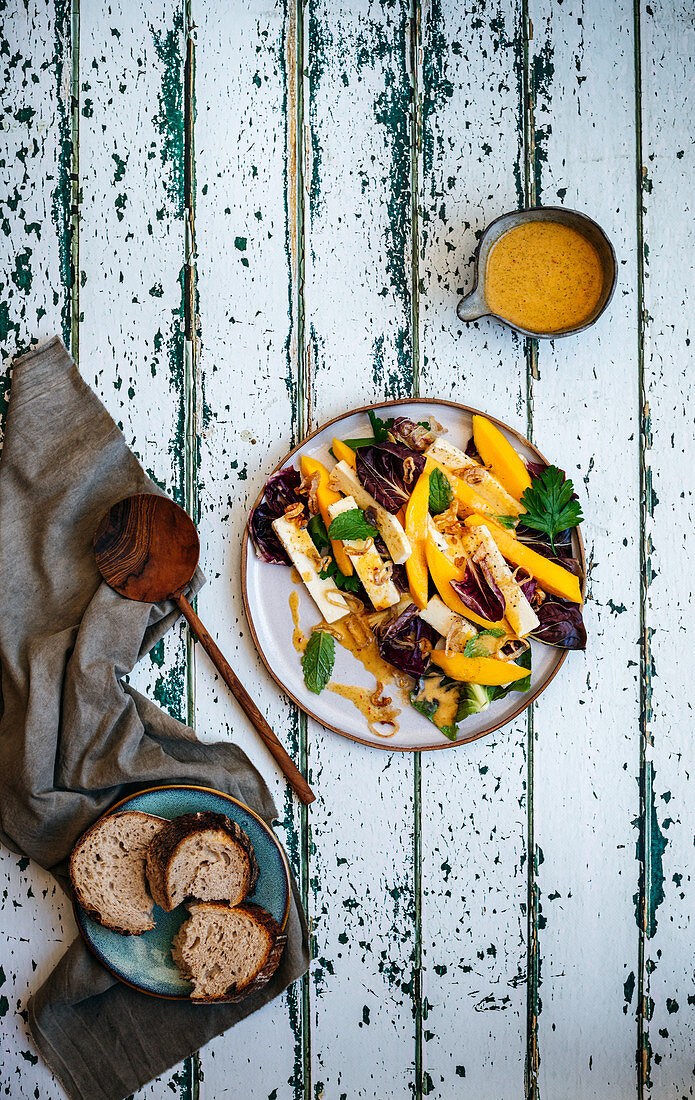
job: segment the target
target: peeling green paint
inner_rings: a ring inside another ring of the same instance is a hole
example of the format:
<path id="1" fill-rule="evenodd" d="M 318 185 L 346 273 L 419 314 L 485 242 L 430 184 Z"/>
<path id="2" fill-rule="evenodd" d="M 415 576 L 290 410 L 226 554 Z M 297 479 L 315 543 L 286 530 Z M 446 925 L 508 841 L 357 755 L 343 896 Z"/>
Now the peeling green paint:
<path id="1" fill-rule="evenodd" d="M 532 98 L 533 122 L 533 173 L 534 201 L 536 205 L 542 204 L 542 169 L 548 158 L 547 149 L 547 141 L 551 132 L 550 122 L 543 126 L 538 124 L 538 115 L 543 107 L 549 115 L 552 98 L 552 84 L 555 70 L 554 63 L 554 49 L 548 36 L 541 46 L 532 56 L 530 70 L 530 94 Z"/>
<path id="2" fill-rule="evenodd" d="M 162 674 L 157 677 L 154 684 L 153 693 L 155 699 L 169 714 L 183 722 L 187 721 L 186 708 L 186 673 L 185 658 L 178 649 L 173 655 L 173 664 Z"/>
<path id="3" fill-rule="evenodd" d="M 184 189 L 184 113 L 183 90 L 183 10 L 174 8 L 173 26 L 165 32 L 152 28 L 154 47 L 161 66 L 161 87 L 158 99 L 159 109 L 154 121 L 161 138 L 161 162 L 167 170 L 163 177 L 164 185 L 174 213 L 179 216 L 183 216 L 185 204 Z"/>
<path id="4" fill-rule="evenodd" d="M 73 245 L 72 196 L 73 140 L 70 108 L 66 100 L 64 92 L 72 66 L 72 0 L 55 0 L 54 47 L 54 56 L 52 64 L 55 74 L 56 95 L 56 109 L 59 137 L 59 147 L 56 183 L 51 195 L 51 213 L 59 244 L 60 280 L 63 300 L 61 311 L 63 340 L 67 347 L 71 347 L 72 311 L 71 288 L 74 281 L 72 253 Z"/>
<path id="5" fill-rule="evenodd" d="M 446 33 L 446 26 L 441 0 L 432 0 L 426 15 L 426 24 L 423 29 L 425 45 L 422 69 L 422 147 L 423 175 L 425 180 L 430 179 L 429 198 L 435 198 L 436 188 L 433 172 L 435 160 L 435 139 L 438 153 L 442 152 L 444 138 L 436 126 L 436 112 L 454 95 L 454 87 L 448 76 L 448 49 L 449 37 Z"/>
<path id="6" fill-rule="evenodd" d="M 401 0 L 385 1 L 379 5 L 380 17 L 361 20 L 356 33 L 328 17 L 319 5 L 310 5 L 308 23 L 310 104 L 311 176 L 308 188 L 311 222 L 319 223 L 323 212 L 321 185 L 325 135 L 324 120 L 318 113 L 322 92 L 328 91 L 327 82 L 336 70 L 336 54 L 344 58 L 346 65 L 354 66 L 354 78 L 359 81 L 366 72 L 377 75 L 382 87 L 374 97 L 372 110 L 375 124 L 384 133 L 385 163 L 361 166 L 363 192 L 370 190 L 375 182 L 386 180 L 386 222 L 382 249 L 388 283 L 380 292 L 395 299 L 405 316 L 410 316 L 412 243 L 411 232 L 411 86 L 408 75 L 409 7 Z M 412 333 L 407 325 L 397 332 L 395 344 L 395 364 L 389 371 L 389 392 L 396 396 L 413 393 Z"/>
<path id="7" fill-rule="evenodd" d="M 150 651 L 150 658 L 152 662 L 156 667 L 161 668 L 163 667 L 165 658 L 164 647 L 164 639 L 161 639 Z"/>
<path id="8" fill-rule="evenodd" d="M 637 845 L 637 858 L 643 869 L 644 894 L 635 894 L 637 923 L 649 940 L 654 937 L 657 927 L 656 911 L 665 899 L 664 882 L 663 856 L 668 843 L 659 824 L 654 791 L 655 771 L 652 762 L 646 761 L 643 783 L 645 794 L 646 813 L 645 818 L 638 821 L 639 829 Z"/>

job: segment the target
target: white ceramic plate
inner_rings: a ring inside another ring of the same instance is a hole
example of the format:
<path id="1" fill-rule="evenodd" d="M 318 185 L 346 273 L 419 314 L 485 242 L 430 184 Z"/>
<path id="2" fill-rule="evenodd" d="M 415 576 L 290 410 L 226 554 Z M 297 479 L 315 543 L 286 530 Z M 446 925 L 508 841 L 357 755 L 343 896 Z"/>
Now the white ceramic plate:
<path id="1" fill-rule="evenodd" d="M 260 562 L 252 548 L 247 527 L 244 536 L 242 560 L 244 602 L 254 640 L 266 667 L 282 689 L 311 717 L 344 736 L 382 749 L 408 751 L 446 748 L 476 739 L 508 723 L 529 705 L 549 683 L 565 659 L 567 652 L 532 641 L 532 673 L 530 690 L 523 694 L 514 692 L 490 705 L 482 714 L 471 716 L 460 724 L 457 742 L 451 742 L 411 706 L 389 685 L 386 692 L 400 709 L 398 733 L 388 738 L 373 735 L 358 708 L 344 698 L 325 689 L 319 696 L 309 692 L 304 683 L 300 658 L 292 643 L 293 624 L 289 601 L 292 591 L 299 591 L 299 621 L 306 634 L 322 617 L 302 583 L 293 584 L 290 568 Z M 472 417 L 478 410 L 450 402 L 411 399 L 364 407 L 334 419 L 306 439 L 276 467 L 298 466 L 300 455 L 307 454 L 321 460 L 329 469 L 335 462 L 329 452 L 333 437 L 344 438 L 367 437 L 372 434 L 366 410 L 373 409 L 383 418 L 399 415 L 420 421 L 433 417 L 448 430 L 446 439 L 463 450 L 472 434 Z M 374 690 L 375 678 L 344 648 L 337 643 L 333 681 Z M 546 461 L 534 446 L 504 423 L 489 417 L 506 435 L 525 460 Z M 573 534 L 574 555 L 585 569 L 583 545 L 577 528 Z"/>

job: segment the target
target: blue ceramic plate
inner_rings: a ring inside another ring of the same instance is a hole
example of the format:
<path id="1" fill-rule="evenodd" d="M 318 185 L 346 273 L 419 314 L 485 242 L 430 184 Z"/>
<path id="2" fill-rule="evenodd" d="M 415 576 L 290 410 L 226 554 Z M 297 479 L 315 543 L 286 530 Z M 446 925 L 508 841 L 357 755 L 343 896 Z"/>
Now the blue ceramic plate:
<path id="1" fill-rule="evenodd" d="M 138 810 L 170 820 L 189 812 L 210 811 L 225 814 L 244 830 L 252 842 L 260 873 L 255 889 L 248 899 L 262 906 L 284 929 L 289 911 L 290 885 L 288 865 L 283 851 L 271 830 L 257 815 L 232 797 L 208 788 L 191 786 L 163 786 L 137 793 L 117 804 L 108 813 Z M 88 917 L 81 907 L 75 903 L 76 920 L 88 946 L 101 962 L 119 979 L 147 994 L 174 999 L 188 999 L 192 986 L 180 974 L 171 957 L 172 940 L 188 913 L 183 904 L 170 912 L 154 907 L 155 929 L 138 936 L 122 936 L 103 927 Z"/>

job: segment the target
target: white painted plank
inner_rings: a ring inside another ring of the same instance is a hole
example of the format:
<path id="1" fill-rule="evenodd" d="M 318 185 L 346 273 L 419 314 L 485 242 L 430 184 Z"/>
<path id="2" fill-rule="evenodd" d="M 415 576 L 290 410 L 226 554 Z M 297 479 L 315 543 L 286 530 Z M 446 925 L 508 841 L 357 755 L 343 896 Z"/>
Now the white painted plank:
<path id="1" fill-rule="evenodd" d="M 2 135 L 2 195 L 0 202 L 0 347 L 3 363 L 35 341 L 60 333 L 68 343 L 70 334 L 70 133 L 69 100 L 71 65 L 69 21 L 63 15 L 55 16 L 54 5 L 36 1 L 5 12 L 0 33 L 2 90 L 0 101 L 0 131 Z M 0 415 L 4 415 L 10 379 L 6 374 L 0 386 Z"/>
<path id="2" fill-rule="evenodd" d="M 54 5 L 41 1 L 15 6 L 4 13 L 1 37 L 3 180 L 0 202 L 0 341 L 4 370 L 0 386 L 0 422 L 4 414 L 9 385 L 8 360 L 32 342 L 59 332 L 69 341 L 70 317 L 69 272 L 69 174 L 70 170 L 69 117 L 70 47 L 69 24 L 64 15 L 55 16 Z M 2 848 L 0 852 L 0 925 L 3 931 L 0 953 L 0 1080 L 7 1095 L 59 1097 L 62 1091 L 36 1053 L 23 1014 L 32 993 L 41 985 L 76 933 L 71 908 L 52 876 Z"/>
<path id="3" fill-rule="evenodd" d="M 184 438 L 185 416 L 181 275 L 184 259 L 183 182 L 183 23 L 179 5 L 172 0 L 153 0 L 136 6 L 125 0 L 102 9 L 89 4 L 81 19 L 80 175 L 81 179 L 79 356 L 81 373 L 101 397 L 149 474 L 184 504 Z M 185 648 L 182 629 L 175 628 L 133 674 L 132 681 L 179 717 L 186 717 Z"/>
<path id="4" fill-rule="evenodd" d="M 424 969 L 423 1072 L 424 1092 L 442 1098 L 491 1096 L 504 1100 L 523 1096 L 526 1043 L 526 722 L 524 716 L 510 727 L 470 745 L 422 756 L 422 932 Z M 522 51 L 519 6 L 512 1 L 473 17 L 469 8 L 453 3 L 426 5 L 422 26 L 423 48 L 420 77 L 423 126 L 423 166 L 420 202 L 420 342 L 422 395 L 448 398 L 483 409 L 526 431 L 525 368 L 522 342 L 504 326 L 487 320 L 466 326 L 456 318 L 457 300 L 473 286 L 473 256 L 478 236 L 488 222 L 522 203 L 519 72 Z"/>
<path id="5" fill-rule="evenodd" d="M 80 26 L 80 297 L 79 356 L 81 373 L 99 394 L 148 472 L 179 501 L 184 504 L 184 385 L 181 275 L 184 259 L 183 180 L 183 78 L 184 36 L 182 6 L 175 0 L 148 0 L 135 4 L 130 0 L 113 1 L 107 6 L 83 5 Z M 185 635 L 178 626 L 143 660 L 130 680 L 178 717 L 186 718 Z M 153 1098 L 185 1093 L 186 1069 L 171 1070 L 137 1094 Z"/>
<path id="6" fill-rule="evenodd" d="M 651 820 L 650 920 L 645 948 L 645 998 L 651 1016 L 644 1056 L 645 1095 L 655 1100 L 695 1095 L 693 1002 L 695 941 L 693 859 L 695 826 L 689 744 L 695 701 L 687 653 L 694 626 L 692 557 L 695 552 L 692 470 L 695 451 L 693 421 L 694 384 L 691 364 L 693 331 L 691 299 L 695 249 L 693 222 L 693 175 L 695 159 L 691 116 L 695 99 L 695 35 L 690 4 L 682 2 L 641 4 L 642 143 L 644 227 L 645 390 L 648 578 L 645 626 L 650 640 L 651 705 L 647 716 L 654 795 L 646 810 Z"/>
<path id="7" fill-rule="evenodd" d="M 266 478 L 293 441 L 295 419 L 293 404 L 297 371 L 294 327 L 296 312 L 296 242 L 293 246 L 285 203 L 286 174 L 294 170 L 287 160 L 284 106 L 292 61 L 285 56 L 285 41 L 293 41 L 293 29 L 280 4 L 270 5 L 253 0 L 232 6 L 222 0 L 211 0 L 199 11 L 196 59 L 197 263 L 201 324 L 201 383 L 198 412 L 200 435 L 199 503 L 203 566 L 210 581 L 198 598 L 199 613 L 293 758 L 299 760 L 298 721 L 294 710 L 262 667 L 246 623 L 241 594 L 241 538 L 248 511 Z M 201 1097 L 248 1096 L 286 1100 L 302 1092 L 301 982 L 287 993 L 206 1047 L 201 1056 Z M 299 806 L 262 742 L 213 670 L 204 652 L 196 651 L 196 719 L 201 738 L 229 737 L 242 746 L 270 784 L 280 815 L 279 832 L 299 876 Z"/>
<path id="8" fill-rule="evenodd" d="M 535 706 L 534 794 L 533 798 L 539 908 L 540 985 L 537 1022 L 541 1096 L 565 1095 L 569 1080 L 576 1100 L 632 1095 L 635 1089 L 635 1005 L 626 1004 L 624 993 L 637 967 L 638 938 L 633 897 L 639 887 L 633 821 L 638 817 L 639 625 L 639 443 L 637 387 L 635 153 L 632 5 L 568 2 L 560 7 L 546 0 L 531 0 L 530 15 L 534 29 L 530 63 L 535 111 L 536 201 L 583 209 L 606 228 L 621 263 L 618 288 L 609 311 L 594 328 L 577 336 L 539 344 L 539 380 L 533 383 L 534 437 L 540 448 L 572 477 L 587 520 L 583 527 L 590 573 L 586 620 L 589 639 L 587 654 L 570 653 L 560 673 Z"/>
<path id="9" fill-rule="evenodd" d="M 312 426 L 364 402 L 411 391 L 410 316 L 410 170 L 408 150 L 407 3 L 345 3 L 328 0 L 307 6 L 307 188 L 306 315 Z M 313 1096 L 401 1098 L 409 1095 L 414 1079 L 415 1042 L 413 1012 L 415 932 L 413 853 L 413 759 L 410 755 L 390 754 L 353 744 L 310 721 L 308 733 L 312 783 L 320 797 L 310 810 L 310 904 L 316 959 L 311 982 L 311 1085 Z"/>

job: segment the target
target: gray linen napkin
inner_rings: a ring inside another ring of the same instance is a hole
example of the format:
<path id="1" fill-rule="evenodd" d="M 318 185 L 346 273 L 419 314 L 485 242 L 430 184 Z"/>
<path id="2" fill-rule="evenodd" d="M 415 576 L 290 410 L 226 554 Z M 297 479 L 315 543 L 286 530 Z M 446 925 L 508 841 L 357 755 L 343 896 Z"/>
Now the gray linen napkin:
<path id="1" fill-rule="evenodd" d="M 278 815 L 264 780 L 237 746 L 227 743 L 201 744 L 191 731 L 121 681 L 179 617 L 172 604 L 148 605 L 122 599 L 102 582 L 93 560 L 92 537 L 98 520 L 112 503 L 136 491 L 158 491 L 127 447 L 123 435 L 79 373 L 58 337 L 16 360 L 0 470 L 0 590 L 4 595 L 0 626 L 0 839 L 10 848 L 39 862 L 67 886 L 66 860 L 77 837 L 109 806 L 138 788 L 166 782 L 191 782 L 217 788 L 245 802 L 268 822 Z M 308 969 L 309 954 L 306 924 L 295 884 L 287 929 L 288 943 L 278 972 L 258 994 L 237 1005 L 205 1006 L 153 999 L 118 982 L 89 952 L 79 936 L 29 1004 L 29 1025 L 38 1049 L 71 1098 L 78 1100 L 120 1100 L 274 997 Z M 205 581 L 198 571 L 188 594 L 194 594 Z"/>

